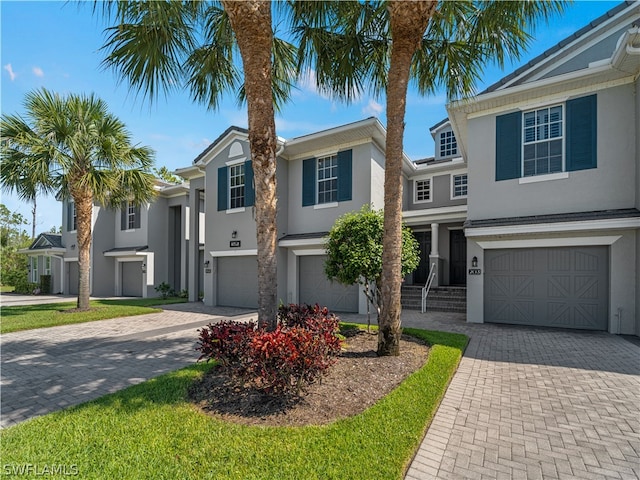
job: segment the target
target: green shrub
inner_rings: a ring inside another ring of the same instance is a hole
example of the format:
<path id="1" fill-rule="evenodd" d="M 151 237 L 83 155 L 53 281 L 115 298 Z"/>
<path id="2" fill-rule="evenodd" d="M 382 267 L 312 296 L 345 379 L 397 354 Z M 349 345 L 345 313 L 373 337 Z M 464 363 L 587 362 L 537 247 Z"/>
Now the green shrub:
<path id="1" fill-rule="evenodd" d="M 52 279 L 51 275 L 40 275 L 40 282 L 39 286 L 40 290 L 40 293 L 46 295 L 51 294 L 52 288 Z"/>
<path id="2" fill-rule="evenodd" d="M 30 282 L 25 277 L 17 281 L 14 286 L 14 292 L 20 294 L 25 294 L 30 295 L 34 293 L 34 291 L 40 286 L 36 283 Z"/>
<path id="3" fill-rule="evenodd" d="M 175 296 L 175 293 L 171 286 L 167 283 L 166 282 L 162 282 L 162 283 L 155 287 L 154 286 L 155 291 L 160 293 L 162 298 L 166 299 L 171 296 Z"/>

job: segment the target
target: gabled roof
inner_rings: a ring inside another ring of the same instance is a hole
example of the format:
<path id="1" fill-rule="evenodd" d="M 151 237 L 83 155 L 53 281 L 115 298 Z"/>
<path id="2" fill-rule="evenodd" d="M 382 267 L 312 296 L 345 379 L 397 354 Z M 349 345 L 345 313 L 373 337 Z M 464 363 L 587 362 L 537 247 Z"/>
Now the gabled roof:
<path id="1" fill-rule="evenodd" d="M 31 250 L 39 249 L 58 248 L 64 248 L 62 244 L 62 235 L 58 234 L 48 233 L 41 233 L 32 243 L 29 248 Z"/>
<path id="2" fill-rule="evenodd" d="M 629 7 L 633 5 L 638 5 L 637 0 L 626 0 L 608 11 L 585 26 L 564 39 L 557 44 L 540 54 L 508 75 L 502 78 L 478 94 L 480 95 L 496 91 L 542 63 L 547 59 L 594 30 L 608 20 Z M 639 21 L 634 21 L 630 26 L 635 26 Z"/>
<path id="3" fill-rule="evenodd" d="M 212 150 L 226 138 L 226 137 L 234 132 L 240 133 L 248 137 L 249 130 L 244 128 L 236 126 L 230 126 L 220 135 L 207 147 L 193 160 L 193 164 L 197 164 L 201 160 Z"/>

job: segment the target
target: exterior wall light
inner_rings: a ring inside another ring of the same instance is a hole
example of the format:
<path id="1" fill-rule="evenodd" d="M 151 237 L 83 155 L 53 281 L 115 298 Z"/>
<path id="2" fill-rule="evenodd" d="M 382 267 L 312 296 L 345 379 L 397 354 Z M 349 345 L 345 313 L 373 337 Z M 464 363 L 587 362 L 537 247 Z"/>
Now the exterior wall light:
<path id="1" fill-rule="evenodd" d="M 233 230 L 231 236 L 233 239 L 237 238 L 238 233 L 237 230 Z"/>
<path id="2" fill-rule="evenodd" d="M 476 256 L 473 256 L 471 264 L 472 268 L 477 268 L 478 266 L 478 260 Z"/>
<path id="3" fill-rule="evenodd" d="M 204 267 L 207 268 L 209 268 L 210 264 L 210 261 L 208 260 L 207 259 L 204 263 Z"/>

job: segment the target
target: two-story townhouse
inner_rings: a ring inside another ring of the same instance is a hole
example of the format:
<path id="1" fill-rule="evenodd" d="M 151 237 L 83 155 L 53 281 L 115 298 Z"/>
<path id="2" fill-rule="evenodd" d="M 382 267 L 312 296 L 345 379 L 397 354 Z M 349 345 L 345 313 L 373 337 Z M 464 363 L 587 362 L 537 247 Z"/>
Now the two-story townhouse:
<path id="1" fill-rule="evenodd" d="M 385 129 L 375 117 L 290 139 L 279 139 L 277 154 L 277 233 L 278 298 L 283 302 L 319 303 L 339 312 L 366 312 L 366 298 L 358 286 L 346 286 L 328 281 L 324 273 L 326 236 L 338 217 L 368 204 L 375 208 L 383 208 Z M 204 243 L 199 253 L 191 252 L 188 268 L 195 273 L 195 265 L 204 265 L 204 277 L 201 281 L 192 274 L 190 300 L 196 300 L 201 292 L 207 305 L 256 308 L 258 302 L 256 226 L 254 214 L 255 197 L 247 129 L 231 126 L 199 155 L 191 166 L 175 171 L 190 182 L 190 199 L 205 197 L 204 213 L 192 204 L 190 227 L 194 232 L 202 214 L 207 218 Z M 459 155 L 450 123 L 445 121 L 432 128 L 432 136 L 437 141 L 436 157 L 413 163 L 405 154 L 403 164 L 404 212 L 405 222 L 413 228 L 422 248 L 420 268 L 405 280 L 407 284 L 424 285 L 431 265 L 436 264 L 436 285 L 464 285 L 466 280 L 466 241 L 462 227 L 466 216 L 467 174 L 466 164 Z"/>
<path id="2" fill-rule="evenodd" d="M 465 227 L 468 256 L 468 321 L 504 323 L 599 330 L 625 334 L 640 334 L 640 134 L 640 3 L 626 1 L 472 99 L 450 105 L 447 110 L 462 153 L 468 164 L 468 217 Z"/>
<path id="3" fill-rule="evenodd" d="M 156 181 L 156 197 L 151 203 L 139 206 L 125 202 L 118 208 L 106 208 L 95 203 L 92 215 L 92 242 L 90 256 L 90 291 L 93 296 L 118 296 L 151 297 L 159 295 L 154 288 L 164 281 L 177 291 L 187 289 L 189 237 L 182 232 L 187 232 L 189 185 L 173 185 Z M 43 246 L 47 245 L 46 255 L 50 258 L 54 294 L 60 292 L 74 295 L 78 293 L 78 257 L 75 206 L 73 201 L 64 199 L 62 203 L 62 234 L 55 240 L 55 245 L 49 246 L 51 236 L 42 234 L 25 253 L 34 258 L 39 255 L 38 266 L 47 260 L 41 259 Z"/>

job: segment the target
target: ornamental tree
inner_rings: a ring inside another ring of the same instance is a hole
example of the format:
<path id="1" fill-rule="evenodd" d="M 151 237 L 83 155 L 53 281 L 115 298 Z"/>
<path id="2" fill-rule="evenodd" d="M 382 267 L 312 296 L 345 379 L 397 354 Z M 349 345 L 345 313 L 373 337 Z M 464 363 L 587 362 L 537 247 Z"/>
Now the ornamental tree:
<path id="1" fill-rule="evenodd" d="M 384 227 L 384 215 L 382 210 L 372 210 L 369 205 L 365 205 L 359 212 L 351 212 L 343 215 L 337 219 L 330 232 L 325 246 L 328 258 L 325 263 L 325 273 L 330 280 L 346 285 L 358 284 L 363 286 L 367 301 L 368 322 L 370 325 L 370 315 L 369 306 L 373 305 L 380 316 L 382 298 L 379 286 L 382 273 L 382 260 Z M 402 231 L 401 260 L 401 268 L 402 276 L 406 276 L 415 270 L 419 263 L 419 246 L 410 228 L 403 224 Z"/>

